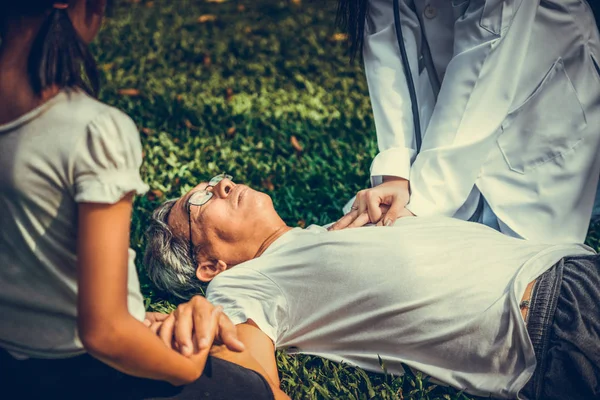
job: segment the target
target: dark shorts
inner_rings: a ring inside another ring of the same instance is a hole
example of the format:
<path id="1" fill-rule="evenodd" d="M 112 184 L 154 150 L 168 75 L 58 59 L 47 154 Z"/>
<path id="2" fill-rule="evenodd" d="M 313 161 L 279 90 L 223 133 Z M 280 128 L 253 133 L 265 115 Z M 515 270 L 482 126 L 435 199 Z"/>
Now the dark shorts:
<path id="1" fill-rule="evenodd" d="M 88 355 L 84 355 L 66 359 L 49 360 L 31 359 L 22 361 L 16 360 L 0 348 L 0 389 L 3 393 L 0 398 L 4 398 L 4 394 L 10 394 L 7 398 L 23 400 L 34 399 L 89 400 L 148 400 L 152 399 L 193 400 L 197 399 L 228 400 L 244 399 L 273 400 L 274 396 L 267 382 L 260 374 L 232 363 L 209 356 L 204 373 L 197 381 L 185 386 L 175 387 L 165 382 L 133 377 L 122 373 Z"/>
<path id="2" fill-rule="evenodd" d="M 592 256 L 566 257 L 537 279 L 533 292 L 527 327 L 534 349 L 537 361 L 536 369 L 533 376 L 520 393 L 524 399 L 565 400 L 585 400 L 600 399 L 600 255 Z"/>

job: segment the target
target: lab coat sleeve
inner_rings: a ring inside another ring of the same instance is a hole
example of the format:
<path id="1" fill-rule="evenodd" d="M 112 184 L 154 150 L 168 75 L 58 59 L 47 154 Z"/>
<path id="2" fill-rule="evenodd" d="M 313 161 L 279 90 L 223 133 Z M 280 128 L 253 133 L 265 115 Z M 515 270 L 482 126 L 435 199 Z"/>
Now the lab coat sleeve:
<path id="1" fill-rule="evenodd" d="M 371 169 L 372 185 L 380 184 L 384 175 L 397 176 L 410 180 L 410 167 L 416 155 L 413 118 L 406 76 L 402 65 L 400 52 L 397 43 L 392 0 L 371 0 L 369 4 L 369 13 L 366 23 L 363 54 L 366 76 L 370 94 L 376 128 L 379 153 L 372 162 Z M 415 80 L 418 75 L 418 58 L 421 34 L 418 18 L 403 0 L 399 1 L 402 31 L 412 73 Z"/>
<path id="2" fill-rule="evenodd" d="M 517 92 L 519 77 L 523 69 L 525 56 L 529 45 L 539 0 L 482 0 L 472 1 L 464 16 L 455 23 L 454 55 L 447 69 L 435 109 L 424 137 L 422 149 L 411 167 L 411 197 L 407 208 L 417 216 L 438 215 L 452 216 L 463 204 L 472 190 L 487 156 L 496 144 L 502 122 L 509 113 Z"/>

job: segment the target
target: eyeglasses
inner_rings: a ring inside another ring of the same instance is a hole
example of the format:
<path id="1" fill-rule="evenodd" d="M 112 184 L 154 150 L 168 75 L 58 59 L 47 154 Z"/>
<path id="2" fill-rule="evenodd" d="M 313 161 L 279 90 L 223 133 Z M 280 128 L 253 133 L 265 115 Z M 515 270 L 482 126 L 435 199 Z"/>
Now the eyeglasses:
<path id="1" fill-rule="evenodd" d="M 192 239 L 192 229 L 191 206 L 202 206 L 206 204 L 213 196 L 213 191 L 208 191 L 208 189 L 215 186 L 224 179 L 232 180 L 233 177 L 224 173 L 212 177 L 205 189 L 194 192 L 189 198 L 187 202 L 188 221 L 189 233 L 189 240 L 190 258 L 194 264 L 195 261 L 194 250 Z"/>

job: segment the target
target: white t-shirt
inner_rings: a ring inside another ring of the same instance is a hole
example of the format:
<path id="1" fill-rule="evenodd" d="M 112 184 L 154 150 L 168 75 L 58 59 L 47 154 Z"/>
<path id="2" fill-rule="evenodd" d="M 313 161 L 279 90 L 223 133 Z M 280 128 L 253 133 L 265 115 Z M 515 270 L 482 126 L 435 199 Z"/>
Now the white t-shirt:
<path id="1" fill-rule="evenodd" d="M 139 174 L 142 155 L 139 133 L 131 119 L 118 110 L 101 103 L 81 92 L 63 93 L 11 123 L 0 126 L 0 346 L 18 357 L 60 358 L 84 353 L 84 349 L 77 332 L 77 290 L 76 267 L 77 214 L 79 202 L 116 203 L 128 192 L 144 193 L 147 189 Z M 128 272 L 128 305 L 130 313 L 138 320 L 143 320 L 145 311 L 134 261 L 135 253 L 130 249 Z"/>
<path id="2" fill-rule="evenodd" d="M 454 387 L 476 395 L 514 398 L 535 370 L 535 356 L 518 305 L 528 283 L 545 271 L 565 255 L 593 254 L 593 250 L 583 245 L 547 245 L 507 237 L 483 225 L 440 217 L 403 218 L 393 227 L 369 227 L 330 232 L 321 227 L 295 228 L 278 239 L 258 258 L 236 266 L 218 275 L 208 287 L 207 299 L 216 305 L 221 305 L 235 325 L 252 319 L 279 349 L 311 354 L 381 372 L 378 355 L 391 374 L 402 374 L 402 362 Z"/>

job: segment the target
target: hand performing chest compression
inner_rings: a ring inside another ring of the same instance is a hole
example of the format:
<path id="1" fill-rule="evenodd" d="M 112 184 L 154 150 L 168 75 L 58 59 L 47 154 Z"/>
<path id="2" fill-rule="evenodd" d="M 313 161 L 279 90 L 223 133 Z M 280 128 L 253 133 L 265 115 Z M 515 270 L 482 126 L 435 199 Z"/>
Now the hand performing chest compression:
<path id="1" fill-rule="evenodd" d="M 329 230 L 338 230 L 346 228 L 351 228 L 360 227 L 370 223 L 379 226 L 390 226 L 399 218 L 410 216 L 415 216 L 412 212 L 405 207 L 409 200 L 410 194 L 409 181 L 404 178 L 391 177 L 384 177 L 384 182 L 380 185 L 373 188 L 362 190 L 357 193 L 355 200 L 349 212 L 331 226 Z"/>

